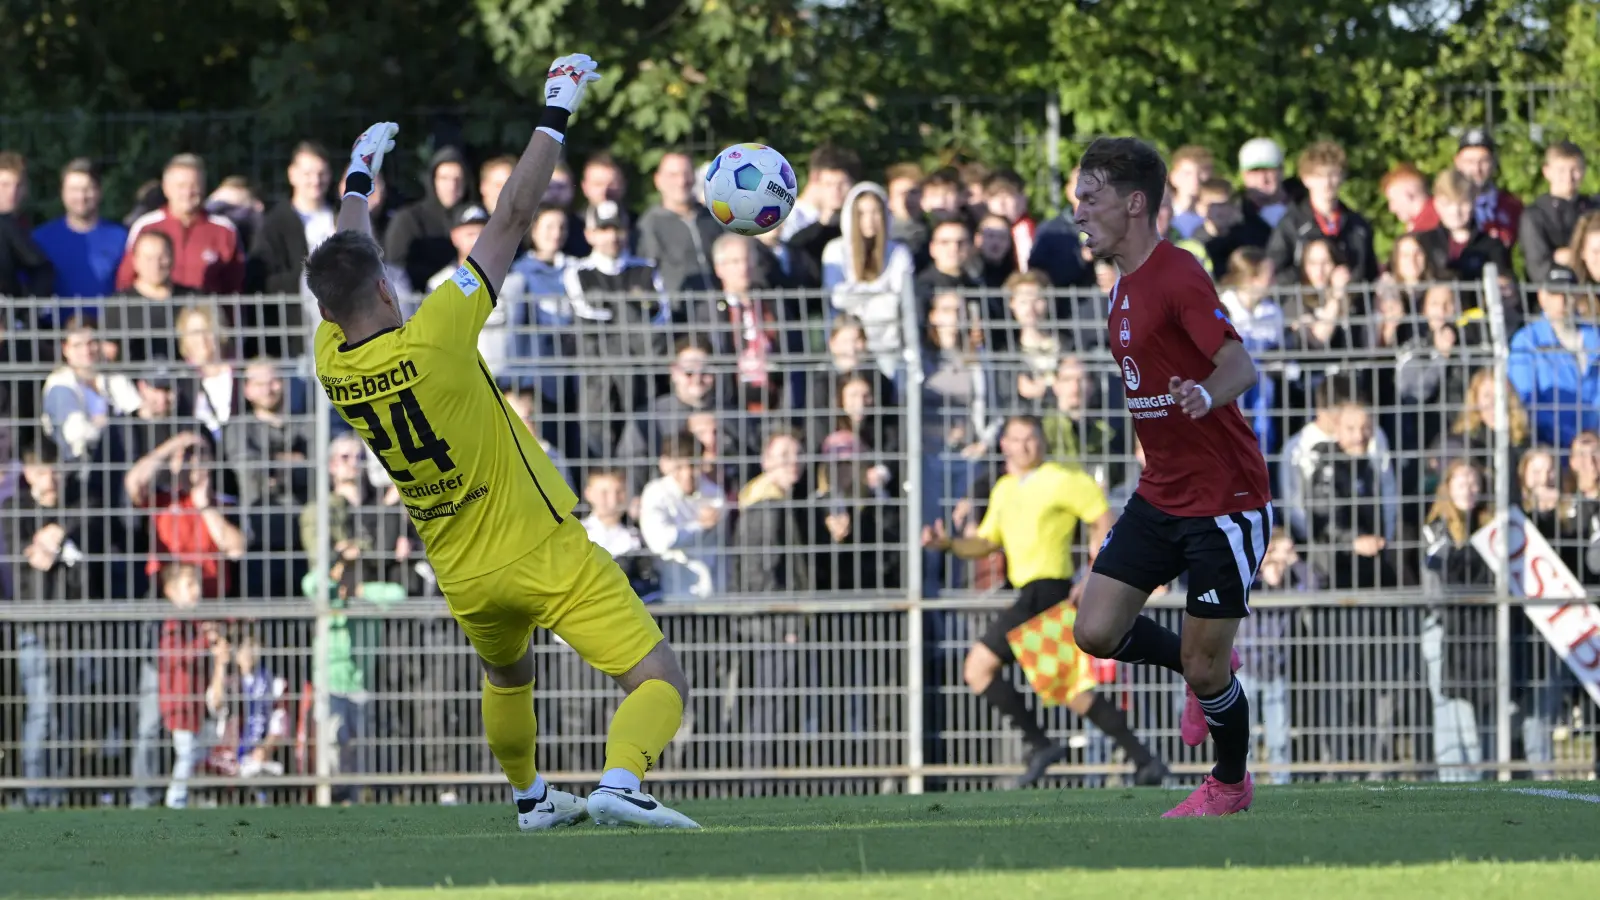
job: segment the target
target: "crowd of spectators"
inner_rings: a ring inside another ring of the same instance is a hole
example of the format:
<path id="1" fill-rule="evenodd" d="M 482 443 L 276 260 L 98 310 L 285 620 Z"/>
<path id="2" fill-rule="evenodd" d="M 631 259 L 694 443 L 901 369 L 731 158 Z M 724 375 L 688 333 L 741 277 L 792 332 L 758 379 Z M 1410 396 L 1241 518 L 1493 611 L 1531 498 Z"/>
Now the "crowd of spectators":
<path id="1" fill-rule="evenodd" d="M 1117 273 L 1085 252 L 1072 221 L 1076 170 L 1064 179 L 1065 206 L 1053 215 L 1031 208 L 1022 177 L 975 163 L 931 169 L 902 162 L 871 182 L 851 151 L 828 145 L 809 154 L 795 211 L 780 229 L 756 239 L 722 232 L 701 202 L 694 159 L 669 151 L 653 169 L 653 205 L 630 209 L 629 166 L 603 152 L 559 168 L 478 347 L 513 407 L 583 494 L 585 524 L 650 602 L 803 592 L 903 593 L 919 564 L 924 594 L 1004 585 L 1003 564 L 962 564 L 907 548 L 923 526 L 942 518 L 956 534 L 975 529 L 995 476 L 995 437 L 1006 415 L 1039 415 L 1050 458 L 1083 466 L 1116 502 L 1136 484 L 1141 458 L 1121 409 L 1121 377 L 1107 362 L 1104 298 Z M 0 409 L 1 599 L 34 602 L 159 599 L 181 612 L 141 637 L 134 771 L 148 774 L 161 732 L 172 735 L 171 805 L 183 804 L 182 776 L 200 765 L 248 774 L 274 770 L 270 747 L 284 739 L 284 678 L 269 672 L 250 624 L 208 620 L 193 609 L 224 599 L 293 600 L 328 585 L 330 603 L 388 605 L 437 593 L 420 544 L 380 463 L 337 421 L 330 446 L 318 448 L 304 337 L 319 317 L 300 270 L 304 255 L 334 230 L 338 176 L 323 148 L 304 142 L 289 154 L 280 199 L 236 176 L 211 186 L 202 157 L 179 153 L 119 222 L 103 215 L 96 166 L 76 159 L 58 172 L 63 217 L 32 222 L 27 191 L 43 178 L 13 152 L 0 159 Z M 1291 179 L 1279 144 L 1261 137 L 1239 147 L 1234 180 L 1199 146 L 1174 151 L 1158 226 L 1211 271 L 1232 322 L 1261 363 L 1262 379 L 1240 402 L 1272 462 L 1280 521 L 1262 589 L 1483 589 L 1493 577 L 1467 544 L 1491 509 L 1496 472 L 1581 582 L 1600 581 L 1600 202 L 1580 194 L 1586 154 L 1568 142 L 1548 146 L 1542 171 L 1549 190 L 1527 203 L 1497 185 L 1494 140 L 1476 128 L 1463 135 L 1452 167 L 1432 175 L 1401 163 L 1381 183 L 1397 233 L 1386 235 L 1341 199 L 1345 151 L 1326 141 L 1300 149 Z M 460 148 L 437 151 L 414 201 L 378 180 L 371 216 L 396 290 L 416 302 L 466 257 L 515 161 L 498 155 L 474 166 Z M 339 615 L 329 639 L 329 675 L 341 745 L 364 731 L 361 697 L 374 685 L 373 638 Z M 44 629 L 20 628 L 12 639 L 27 700 L 25 770 L 45 772 L 51 652 Z M 330 559 L 321 559 L 313 459 L 328 463 Z M 1494 384 L 1494 352 L 1509 351 L 1504 385 Z M 1291 624 L 1262 621 L 1262 635 L 1281 638 Z M 923 522 L 907 522 L 910 494 L 918 492 Z M 916 447 L 921 480 L 907 480 Z"/>

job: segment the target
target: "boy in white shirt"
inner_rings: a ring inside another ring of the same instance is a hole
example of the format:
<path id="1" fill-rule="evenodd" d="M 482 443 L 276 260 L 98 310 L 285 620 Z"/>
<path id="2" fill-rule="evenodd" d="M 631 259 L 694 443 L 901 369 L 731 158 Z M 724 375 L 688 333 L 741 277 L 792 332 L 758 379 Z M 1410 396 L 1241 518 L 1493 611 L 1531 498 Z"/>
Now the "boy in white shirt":
<path id="1" fill-rule="evenodd" d="M 704 600 L 722 591 L 725 581 L 727 535 L 723 520 L 726 497 L 716 483 L 704 475 L 701 449 L 692 434 L 681 432 L 664 438 L 658 463 L 662 476 L 648 483 L 641 493 L 639 526 L 646 546 L 664 562 L 658 566 L 664 600 Z"/>

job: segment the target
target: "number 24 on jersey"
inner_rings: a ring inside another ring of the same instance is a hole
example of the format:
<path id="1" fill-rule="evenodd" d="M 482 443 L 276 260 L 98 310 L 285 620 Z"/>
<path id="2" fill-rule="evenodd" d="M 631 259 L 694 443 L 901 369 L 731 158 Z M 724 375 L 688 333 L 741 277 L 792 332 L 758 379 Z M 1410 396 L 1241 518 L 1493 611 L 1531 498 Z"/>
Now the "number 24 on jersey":
<path id="1" fill-rule="evenodd" d="M 387 404 L 386 411 L 377 408 L 384 404 L 360 403 L 347 405 L 343 409 L 349 419 L 359 419 L 370 433 L 368 443 L 390 476 L 397 482 L 410 482 L 416 480 L 409 468 L 396 468 L 389 458 L 397 447 L 405 462 L 411 464 L 432 461 L 440 474 L 452 471 L 456 466 L 450 455 L 450 445 L 436 434 L 410 388 L 400 390 Z M 385 428 L 385 417 L 390 427 Z"/>

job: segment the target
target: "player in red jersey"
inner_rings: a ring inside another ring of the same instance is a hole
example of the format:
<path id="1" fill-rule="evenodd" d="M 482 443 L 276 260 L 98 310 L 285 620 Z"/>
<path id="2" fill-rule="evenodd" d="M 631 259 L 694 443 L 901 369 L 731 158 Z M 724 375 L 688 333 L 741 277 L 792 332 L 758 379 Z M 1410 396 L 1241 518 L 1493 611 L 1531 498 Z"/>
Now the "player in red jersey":
<path id="1" fill-rule="evenodd" d="M 1081 159 L 1075 222 L 1095 257 L 1112 261 L 1121 274 L 1110 298 L 1110 349 L 1122 368 L 1127 405 L 1147 459 L 1137 489 L 1098 554 L 1079 605 L 1074 634 L 1080 648 L 1097 657 L 1160 665 L 1182 674 L 1191 691 L 1182 722 L 1185 742 L 1198 746 L 1209 732 L 1216 745 L 1216 766 L 1200 788 L 1165 817 L 1216 816 L 1247 810 L 1254 795 L 1246 765 L 1251 728 L 1247 700 L 1232 672 L 1238 667 L 1233 645 L 1240 619 L 1249 615 L 1248 592 L 1270 539 L 1272 513 L 1267 469 L 1255 435 L 1233 401 L 1257 382 L 1256 367 L 1226 315 L 1209 276 L 1193 255 L 1162 239 L 1155 225 L 1168 172 L 1156 150 L 1134 138 L 1101 138 L 1092 143 Z M 1188 572 L 1188 597 L 1182 637 L 1139 614 L 1153 590 Z"/>

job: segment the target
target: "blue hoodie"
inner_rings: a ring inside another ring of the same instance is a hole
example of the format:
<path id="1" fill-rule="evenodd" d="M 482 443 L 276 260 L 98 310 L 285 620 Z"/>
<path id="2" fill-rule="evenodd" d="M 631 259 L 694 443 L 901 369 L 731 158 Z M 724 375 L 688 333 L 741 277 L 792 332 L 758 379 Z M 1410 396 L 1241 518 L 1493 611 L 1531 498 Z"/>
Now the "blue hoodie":
<path id="1" fill-rule="evenodd" d="M 1583 353 L 1573 353 L 1563 347 L 1549 321 L 1541 316 L 1518 330 L 1511 340 L 1507 374 L 1514 388 L 1533 421 L 1538 442 L 1565 449 L 1579 431 L 1600 429 L 1600 329 L 1583 323 L 1577 326 L 1583 341 Z"/>

